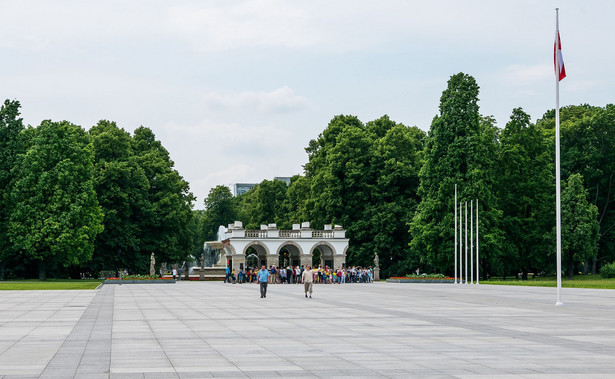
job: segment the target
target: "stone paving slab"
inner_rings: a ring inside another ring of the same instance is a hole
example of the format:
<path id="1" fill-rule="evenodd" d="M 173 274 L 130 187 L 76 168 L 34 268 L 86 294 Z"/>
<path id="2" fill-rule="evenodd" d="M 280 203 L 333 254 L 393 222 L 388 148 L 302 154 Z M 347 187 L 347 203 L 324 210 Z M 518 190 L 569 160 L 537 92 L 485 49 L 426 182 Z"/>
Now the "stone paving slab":
<path id="1" fill-rule="evenodd" d="M 555 289 L 480 285 L 375 283 L 371 284 L 315 285 L 313 299 L 305 299 L 301 285 L 270 285 L 267 299 L 260 299 L 257 285 L 213 282 L 178 282 L 173 285 L 109 285 L 90 291 L 1 291 L 0 299 L 0 378 L 194 378 L 227 377 L 268 378 L 276 377 L 379 378 L 435 377 L 448 378 L 582 378 L 615 377 L 615 290 L 562 289 L 564 307 L 555 307 Z"/>

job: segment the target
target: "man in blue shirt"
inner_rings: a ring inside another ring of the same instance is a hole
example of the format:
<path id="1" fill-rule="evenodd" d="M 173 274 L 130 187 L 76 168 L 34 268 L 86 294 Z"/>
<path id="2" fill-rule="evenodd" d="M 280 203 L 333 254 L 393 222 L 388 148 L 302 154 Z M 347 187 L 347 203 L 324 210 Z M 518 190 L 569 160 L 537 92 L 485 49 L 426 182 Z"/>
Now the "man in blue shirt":
<path id="1" fill-rule="evenodd" d="M 268 278 L 270 274 L 269 272 L 264 265 L 263 265 L 261 269 L 258 273 L 257 275 L 260 287 L 261 298 L 266 298 L 266 297 Z"/>
<path id="2" fill-rule="evenodd" d="M 225 276 L 224 283 L 231 283 L 231 270 L 229 265 L 228 264 L 225 270 Z"/>

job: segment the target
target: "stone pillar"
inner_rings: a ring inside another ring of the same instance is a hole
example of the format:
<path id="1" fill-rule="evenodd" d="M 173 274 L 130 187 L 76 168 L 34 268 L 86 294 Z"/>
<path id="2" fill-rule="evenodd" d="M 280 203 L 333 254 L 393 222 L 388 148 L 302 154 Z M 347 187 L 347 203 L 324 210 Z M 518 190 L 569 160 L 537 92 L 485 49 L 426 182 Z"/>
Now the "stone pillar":
<path id="1" fill-rule="evenodd" d="M 300 259 L 300 264 L 305 268 L 308 264 L 311 268 L 312 266 L 312 255 L 310 254 L 301 254 Z"/>
<path id="2" fill-rule="evenodd" d="M 243 265 L 245 271 L 245 255 L 241 254 L 233 254 L 232 257 L 232 269 L 235 269 L 237 274 L 238 270 L 239 271 L 241 265 Z"/>
<path id="3" fill-rule="evenodd" d="M 268 268 L 273 265 L 277 267 L 278 267 L 279 263 L 279 256 L 276 254 L 269 254 L 266 256 L 267 262 L 267 268 Z"/>
<path id="4" fill-rule="evenodd" d="M 379 271 L 380 271 L 379 267 L 374 267 L 373 269 L 374 275 L 374 279 L 373 277 L 374 282 L 379 281 L 380 281 Z"/>
<path id="5" fill-rule="evenodd" d="M 342 265 L 345 264 L 345 255 L 341 254 L 334 254 L 333 259 L 333 265 L 334 265 L 333 269 L 343 268 L 342 267 Z"/>

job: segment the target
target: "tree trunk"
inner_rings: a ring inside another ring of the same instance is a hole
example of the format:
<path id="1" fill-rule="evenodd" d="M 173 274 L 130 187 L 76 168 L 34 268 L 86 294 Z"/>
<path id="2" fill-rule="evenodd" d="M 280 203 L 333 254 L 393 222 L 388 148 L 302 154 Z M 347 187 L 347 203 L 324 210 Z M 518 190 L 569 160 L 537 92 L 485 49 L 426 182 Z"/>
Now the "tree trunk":
<path id="1" fill-rule="evenodd" d="M 595 257 L 593 258 L 592 259 L 592 275 L 596 275 L 597 273 L 597 258 Z"/>
<path id="2" fill-rule="evenodd" d="M 583 271 L 583 275 L 587 275 L 589 273 L 591 261 L 591 258 L 589 258 L 584 262 Z"/>
<path id="3" fill-rule="evenodd" d="M 0 281 L 3 281 L 4 279 L 5 264 L 4 262 L 0 262 Z"/>
<path id="4" fill-rule="evenodd" d="M 569 254 L 568 271 L 568 278 L 572 280 L 574 277 L 574 264 L 573 255 L 571 254 Z"/>
<path id="5" fill-rule="evenodd" d="M 39 274 L 39 280 L 46 280 L 46 263 L 44 260 L 40 260 L 38 264 Z"/>

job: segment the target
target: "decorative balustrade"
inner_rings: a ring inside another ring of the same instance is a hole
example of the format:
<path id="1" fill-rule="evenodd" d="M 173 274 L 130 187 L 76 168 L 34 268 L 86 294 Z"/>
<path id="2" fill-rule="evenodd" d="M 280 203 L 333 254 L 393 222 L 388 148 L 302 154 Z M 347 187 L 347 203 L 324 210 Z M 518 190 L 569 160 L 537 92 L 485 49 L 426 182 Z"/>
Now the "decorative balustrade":
<path id="1" fill-rule="evenodd" d="M 301 234 L 299 230 L 280 230 L 279 233 L 279 238 L 300 238 L 301 236 Z"/>
<path id="2" fill-rule="evenodd" d="M 267 238 L 267 230 L 246 230 L 245 233 L 245 237 L 248 238 Z"/>
<path id="3" fill-rule="evenodd" d="M 334 232 L 331 230 L 314 230 L 312 233 L 312 237 L 315 238 L 334 238 Z"/>
<path id="4" fill-rule="evenodd" d="M 302 234 L 300 230 L 279 230 L 279 235 L 275 237 L 268 237 L 268 230 L 245 230 L 245 238 L 281 238 L 285 239 L 294 238 L 302 238 Z M 326 239 L 330 239 L 335 238 L 334 231 L 332 230 L 311 230 L 311 238 Z"/>

